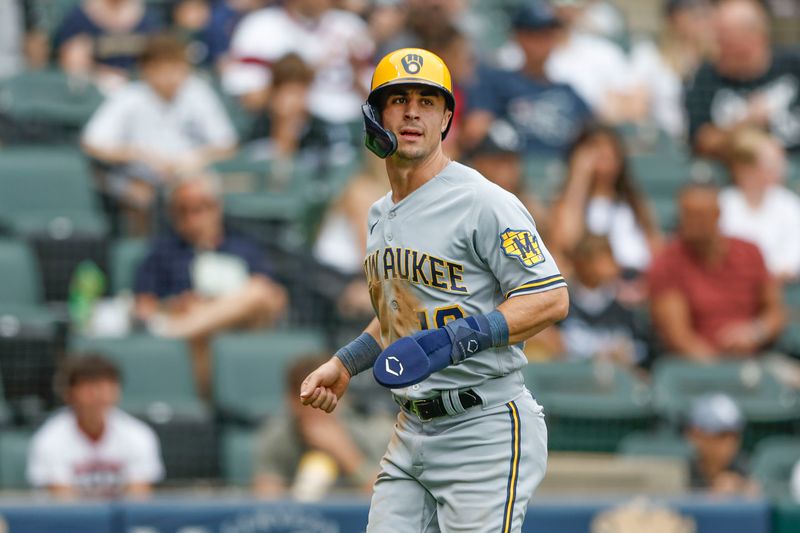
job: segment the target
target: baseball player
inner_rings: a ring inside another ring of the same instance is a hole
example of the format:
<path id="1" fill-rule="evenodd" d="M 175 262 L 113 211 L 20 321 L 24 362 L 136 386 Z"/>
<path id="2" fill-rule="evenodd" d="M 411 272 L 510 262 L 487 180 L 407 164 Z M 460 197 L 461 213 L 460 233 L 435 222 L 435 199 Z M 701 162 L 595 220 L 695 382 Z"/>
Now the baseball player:
<path id="1" fill-rule="evenodd" d="M 529 499 L 546 472 L 546 428 L 541 408 L 526 389 L 520 369 L 527 362 L 519 344 L 565 316 L 569 305 L 565 282 L 539 236 L 533 220 L 517 198 L 487 180 L 475 170 L 448 159 L 440 146 L 450 127 L 455 105 L 448 68 L 439 57 L 423 49 L 400 49 L 389 54 L 377 64 L 364 113 L 367 147 L 385 159 L 392 191 L 370 208 L 365 268 L 376 317 L 363 333 L 308 376 L 300 388 L 302 403 L 331 412 L 354 374 L 371 369 L 376 380 L 390 389 L 401 410 L 374 489 L 367 530 L 371 532 L 520 532 Z"/>

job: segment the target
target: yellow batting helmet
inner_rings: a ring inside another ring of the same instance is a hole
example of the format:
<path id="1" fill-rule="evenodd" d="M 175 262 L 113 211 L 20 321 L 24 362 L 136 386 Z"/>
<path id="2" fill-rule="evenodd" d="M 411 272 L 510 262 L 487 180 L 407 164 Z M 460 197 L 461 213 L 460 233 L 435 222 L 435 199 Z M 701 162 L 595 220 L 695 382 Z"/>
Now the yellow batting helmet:
<path id="1" fill-rule="evenodd" d="M 448 109 L 454 112 L 455 104 L 450 73 L 443 60 L 430 51 L 418 48 L 403 48 L 387 54 L 378 64 L 372 77 L 371 88 L 366 104 L 362 108 L 366 132 L 365 145 L 380 157 L 385 158 L 392 154 L 397 149 L 397 141 L 394 134 L 384 129 L 380 123 L 381 94 L 386 87 L 403 84 L 417 84 L 435 87 L 442 92 Z M 442 135 L 442 140 L 446 137 L 452 122 L 452 117 Z"/>
<path id="2" fill-rule="evenodd" d="M 430 51 L 418 48 L 403 48 L 390 53 L 383 57 L 378 64 L 372 77 L 371 90 L 367 100 L 369 104 L 377 107 L 381 90 L 390 86 L 402 84 L 421 84 L 435 87 L 443 91 L 448 109 L 455 110 L 455 100 L 452 90 L 452 85 L 450 72 L 443 60 Z"/>

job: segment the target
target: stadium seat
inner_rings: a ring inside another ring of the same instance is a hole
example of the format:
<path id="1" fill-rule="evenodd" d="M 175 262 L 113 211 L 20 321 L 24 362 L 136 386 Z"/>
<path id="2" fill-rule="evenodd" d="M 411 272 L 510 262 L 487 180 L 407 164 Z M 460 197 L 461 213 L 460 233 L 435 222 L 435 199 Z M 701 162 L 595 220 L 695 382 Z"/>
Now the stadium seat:
<path id="1" fill-rule="evenodd" d="M 115 294 L 132 289 L 134 282 L 136 270 L 147 253 L 148 245 L 147 241 L 143 239 L 132 239 L 120 239 L 112 244 L 110 250 L 110 271 L 112 292 Z"/>
<path id="2" fill-rule="evenodd" d="M 41 276 L 36 258 L 29 246 L 21 241 L 9 239 L 0 239 L 0 302 L 6 306 L 13 304 L 25 306 L 34 306 L 40 304 L 42 300 Z"/>
<path id="3" fill-rule="evenodd" d="M 219 442 L 217 427 L 212 416 L 194 417 L 179 416 L 163 422 L 152 417 L 144 419 L 155 431 L 161 446 L 161 451 L 166 473 L 165 484 L 169 485 L 202 480 L 217 480 L 220 474 Z"/>
<path id="4" fill-rule="evenodd" d="M 29 488 L 26 475 L 27 459 L 28 449 L 31 437 L 29 432 L 22 430 L 7 431 L 0 432 L 0 486 L 4 489 L 22 489 Z"/>
<path id="5" fill-rule="evenodd" d="M 71 78 L 58 69 L 25 71 L 0 83 L 0 114 L 3 118 L 4 128 L 0 129 L 0 137 L 9 143 L 18 142 L 63 142 L 76 139 L 79 132 L 103 100 L 103 96 L 95 86 L 87 80 Z"/>
<path id="6" fill-rule="evenodd" d="M 754 361 L 728 361 L 711 365 L 697 364 L 675 357 L 665 357 L 654 365 L 653 380 L 654 408 L 658 414 L 675 425 L 681 424 L 695 397 L 711 392 L 721 392 L 730 395 L 739 405 L 747 422 L 744 437 L 744 447 L 749 450 L 763 437 L 791 431 L 800 417 L 800 401 L 796 392 L 776 380 L 774 376 L 761 365 Z"/>
<path id="7" fill-rule="evenodd" d="M 2 221 L 13 230 L 26 235 L 39 232 L 45 233 L 59 239 L 65 239 L 74 234 L 105 235 L 108 230 L 108 224 L 101 214 L 92 192 L 93 187 L 87 162 L 79 150 L 69 147 L 29 146 L 3 149 L 0 153 L 0 174 L 3 178 L 0 182 L 0 210 Z"/>
<path id="8" fill-rule="evenodd" d="M 610 365 L 600 365 L 589 363 L 556 362 L 532 364 L 527 365 L 524 370 L 527 385 L 537 399 L 544 407 L 548 421 L 550 448 L 556 450 L 611 452 L 616 450 L 620 440 L 629 433 L 650 428 L 653 422 L 649 389 L 635 378 L 628 370 Z"/>
<path id="9" fill-rule="evenodd" d="M 224 481 L 230 485 L 247 486 L 251 484 L 254 471 L 254 456 L 257 431 L 252 429 L 236 428 L 229 428 L 222 433 L 221 468 Z"/>
<path id="10" fill-rule="evenodd" d="M 800 461 L 800 437 L 795 436 L 775 436 L 767 438 L 758 443 L 753 453 L 751 468 L 754 477 L 760 484 L 765 495 L 770 498 L 777 499 L 790 499 L 789 485 L 794 465 Z"/>
<path id="11" fill-rule="evenodd" d="M 285 385 L 285 369 L 291 359 L 307 354 L 317 354 L 325 348 L 325 341 L 321 331 L 305 329 L 255 333 L 246 333 L 219 335 L 212 344 L 214 364 L 213 391 L 216 405 L 221 415 L 229 421 L 254 425 L 268 415 L 281 409 L 284 403 Z"/>
<path id="12" fill-rule="evenodd" d="M 159 338 L 144 334 L 138 334 L 123 338 L 96 338 L 78 337 L 70 344 L 73 352 L 98 352 L 111 358 L 118 364 L 123 375 L 123 394 L 121 402 L 122 407 L 132 413 L 157 422 L 165 422 L 176 418 L 205 419 L 208 413 L 196 390 L 187 346 L 185 341 Z"/>
<path id="13" fill-rule="evenodd" d="M 63 347 L 63 331 L 56 316 L 42 304 L 42 291 L 38 261 L 28 245 L 23 242 L 9 239 L 0 239 L 0 371 L 6 399 L 17 415 L 26 421 L 33 422 L 39 419 L 54 402 L 52 381 L 57 355 Z"/>
<path id="14" fill-rule="evenodd" d="M 622 455 L 633 456 L 670 457 L 682 459 L 689 462 L 695 454 L 693 447 L 680 435 L 671 431 L 661 431 L 657 432 L 638 432 L 628 435 L 621 440 L 617 452 Z"/>
<path id="15" fill-rule="evenodd" d="M 560 158 L 552 157 L 542 157 L 526 156 L 523 162 L 524 172 L 523 178 L 527 189 L 545 202 L 548 202 L 557 196 L 560 192 L 566 177 L 566 169 L 564 163 Z"/>

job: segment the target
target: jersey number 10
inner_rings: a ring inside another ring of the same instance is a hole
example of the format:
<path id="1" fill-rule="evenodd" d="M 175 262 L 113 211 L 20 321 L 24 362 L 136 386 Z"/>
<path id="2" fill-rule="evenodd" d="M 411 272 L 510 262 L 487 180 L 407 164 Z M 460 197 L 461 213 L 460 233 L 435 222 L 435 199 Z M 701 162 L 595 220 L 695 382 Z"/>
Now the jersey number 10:
<path id="1" fill-rule="evenodd" d="M 433 322 L 436 328 L 441 328 L 449 322 L 466 316 L 462 308 L 457 304 L 453 305 L 436 308 L 433 312 Z M 430 328 L 430 323 L 427 310 L 417 312 L 421 330 L 426 330 Z"/>

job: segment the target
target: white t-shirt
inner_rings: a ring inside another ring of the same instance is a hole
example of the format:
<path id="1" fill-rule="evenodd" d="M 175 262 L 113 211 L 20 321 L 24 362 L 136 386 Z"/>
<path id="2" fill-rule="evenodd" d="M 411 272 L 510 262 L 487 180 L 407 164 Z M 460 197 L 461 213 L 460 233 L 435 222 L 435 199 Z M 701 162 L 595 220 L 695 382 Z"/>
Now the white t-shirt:
<path id="1" fill-rule="evenodd" d="M 797 231 L 800 226 L 800 197 L 786 188 L 779 186 L 773 186 L 768 189 L 760 206 L 753 208 L 748 204 L 740 190 L 735 187 L 726 188 L 720 194 L 720 207 L 721 211 L 720 226 L 724 234 L 752 242 L 760 249 L 769 271 L 774 274 L 800 274 L 800 236 Z"/>
<path id="2" fill-rule="evenodd" d="M 364 254 L 358 241 L 358 235 L 347 218 L 341 213 L 334 213 L 323 221 L 319 234 L 313 249 L 314 256 L 322 263 L 332 267 L 343 273 L 350 274 L 355 274 L 361 271 L 363 267 Z"/>
<path id="3" fill-rule="evenodd" d="M 171 102 L 163 100 L 144 81 L 136 81 L 113 93 L 92 116 L 83 133 L 83 142 L 93 147 L 104 149 L 114 149 L 124 147 L 132 147 L 151 151 L 165 157 L 178 157 L 196 149 L 209 146 L 227 147 L 235 144 L 237 140 L 236 134 L 222 103 L 207 83 L 197 77 L 189 77 Z"/>
<path id="4" fill-rule="evenodd" d="M 631 63 L 634 77 L 636 81 L 647 89 L 649 97 L 649 110 L 650 116 L 660 128 L 671 136 L 676 137 L 681 137 L 685 133 L 686 118 L 683 103 L 683 83 L 678 73 L 667 64 L 656 45 L 650 41 L 643 40 L 636 42 L 631 51 Z"/>
<path id="5" fill-rule="evenodd" d="M 354 71 L 353 60 L 368 65 L 374 50 L 374 44 L 369 36 L 366 25 L 358 16 L 345 11 L 333 9 L 327 11 L 316 21 L 301 20 L 280 7 L 270 7 L 253 12 L 242 20 L 234 33 L 231 43 L 231 55 L 235 62 L 223 72 L 223 85 L 230 94 L 241 95 L 265 88 L 271 83 L 270 66 L 289 53 L 296 53 L 315 70 L 316 74 L 309 93 L 309 110 L 315 115 L 334 124 L 358 119 L 365 94 L 358 90 L 359 83 L 366 91 L 369 81 L 360 77 L 367 74 Z"/>
<path id="6" fill-rule="evenodd" d="M 78 428 L 77 421 L 71 410 L 65 409 L 51 416 L 35 434 L 29 449 L 27 471 L 28 480 L 34 487 L 45 487 L 51 485 L 64 485 L 78 488 L 83 495 L 105 497 L 121 495 L 126 485 L 133 483 L 153 483 L 159 481 L 164 475 L 159 443 L 153 430 L 142 422 L 118 409 L 112 409 L 108 414 L 106 430 L 98 441 L 92 441 Z"/>
<path id="7" fill-rule="evenodd" d="M 589 201 L 585 217 L 585 223 L 588 233 L 607 236 L 615 260 L 621 267 L 642 271 L 646 270 L 651 260 L 650 249 L 644 232 L 637 222 L 632 208 L 626 203 L 596 196 Z"/>
<path id="8" fill-rule="evenodd" d="M 593 110 L 597 111 L 603 104 L 608 93 L 612 91 L 626 91 L 632 88 L 634 81 L 632 67 L 621 49 L 606 39 L 580 32 L 572 32 L 567 40 L 551 53 L 545 65 L 546 74 L 552 81 L 567 83 L 582 97 Z"/>
<path id="9" fill-rule="evenodd" d="M 795 500 L 800 503 L 800 460 L 795 465 L 793 469 L 792 477 L 790 483 L 790 490 Z"/>

